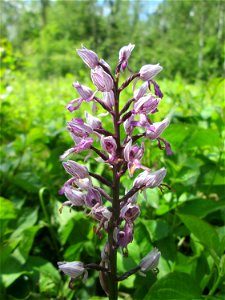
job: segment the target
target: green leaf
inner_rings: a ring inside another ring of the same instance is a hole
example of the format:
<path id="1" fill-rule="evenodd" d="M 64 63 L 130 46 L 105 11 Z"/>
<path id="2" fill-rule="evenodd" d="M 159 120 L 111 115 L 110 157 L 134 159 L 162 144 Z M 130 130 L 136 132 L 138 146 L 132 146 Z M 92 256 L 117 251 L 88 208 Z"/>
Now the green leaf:
<path id="1" fill-rule="evenodd" d="M 147 230 L 152 241 L 156 241 L 161 239 L 167 237 L 169 233 L 169 227 L 165 220 L 142 220 L 141 221 L 145 226 L 146 230 Z"/>
<path id="2" fill-rule="evenodd" d="M 193 130 L 192 133 L 188 139 L 187 145 L 187 149 L 189 149 L 194 147 L 213 146 L 219 146 L 221 141 L 219 135 L 217 131 L 210 129 L 206 129 L 194 126 L 193 124 L 192 126 Z"/>
<path id="3" fill-rule="evenodd" d="M 221 209 L 225 209 L 225 201 L 223 200 L 219 201 L 215 201 L 206 199 L 193 199 L 193 200 L 185 202 L 183 205 L 179 207 L 178 212 L 182 214 L 191 214 L 201 218 L 206 216 L 211 213 Z"/>
<path id="4" fill-rule="evenodd" d="M 213 227 L 206 222 L 200 219 L 195 216 L 178 214 L 178 215 L 185 225 L 190 231 L 192 233 L 197 237 L 202 244 L 210 250 L 214 250 L 217 254 L 220 254 L 220 244 L 219 237 L 217 233 Z"/>
<path id="5" fill-rule="evenodd" d="M 17 228 L 13 233 L 11 237 L 12 238 L 20 237 L 22 232 L 26 229 L 32 226 L 37 222 L 38 214 L 38 209 L 37 207 L 35 208 L 23 208 L 21 217 L 18 219 Z"/>
<path id="6" fill-rule="evenodd" d="M 0 219 L 4 220 L 11 219 L 15 219 L 16 217 L 16 213 L 13 203 L 9 200 L 2 197 L 0 197 Z"/>
<path id="7" fill-rule="evenodd" d="M 28 260 L 26 265 L 27 269 L 31 269 L 35 271 L 39 274 L 39 284 L 40 292 L 42 293 L 46 293 L 50 296 L 54 296 L 58 295 L 60 287 L 61 282 L 61 278 L 59 272 L 59 270 L 54 267 L 51 263 L 42 258 L 38 257 L 31 256 Z"/>
<path id="8" fill-rule="evenodd" d="M 42 226 L 43 225 L 37 225 L 29 228 L 27 228 L 22 232 L 21 237 L 20 243 L 18 247 L 15 250 L 12 255 L 14 257 L 23 264 L 25 263 L 27 259 L 33 243 L 35 236 L 38 231 Z"/>
<path id="9" fill-rule="evenodd" d="M 174 272 L 167 275 L 156 282 L 150 289 L 144 299 L 145 300 L 182 300 L 192 300 L 196 299 L 200 300 L 201 298 L 201 294 L 200 289 L 198 285 L 189 275 L 185 273 Z"/>

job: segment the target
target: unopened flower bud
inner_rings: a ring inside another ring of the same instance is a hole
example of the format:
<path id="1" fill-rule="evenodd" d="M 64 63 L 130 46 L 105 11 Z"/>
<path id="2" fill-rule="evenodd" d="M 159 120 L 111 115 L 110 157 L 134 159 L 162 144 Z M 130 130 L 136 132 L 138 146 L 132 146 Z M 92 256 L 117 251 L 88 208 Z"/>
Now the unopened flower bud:
<path id="1" fill-rule="evenodd" d="M 77 49 L 77 51 L 78 55 L 79 55 L 86 65 L 92 69 L 93 69 L 97 66 L 99 62 L 97 54 L 95 52 L 84 47 L 81 48 L 83 49 Z"/>
<path id="2" fill-rule="evenodd" d="M 161 122 L 157 122 L 152 124 L 154 127 L 155 128 L 154 131 L 150 130 L 146 130 L 146 137 L 150 139 L 154 139 L 158 138 L 167 126 L 169 125 L 170 121 L 167 117 L 166 119 L 165 119 Z"/>
<path id="3" fill-rule="evenodd" d="M 165 168 L 161 168 L 160 170 L 153 172 L 151 172 L 145 171 L 138 175 L 138 176 L 134 181 L 133 186 L 137 188 L 142 188 L 140 187 L 147 188 L 153 188 L 159 186 L 166 175 L 166 171 L 167 172 Z"/>
<path id="4" fill-rule="evenodd" d="M 158 64 L 153 65 L 151 64 L 147 64 L 149 65 L 145 65 L 141 68 L 139 72 L 140 74 L 140 79 L 145 80 L 143 81 L 147 81 L 151 79 L 157 75 L 163 68 Z"/>
<path id="5" fill-rule="evenodd" d="M 155 269 L 158 265 L 161 254 L 157 248 L 154 248 L 151 252 L 146 255 L 141 261 L 139 265 L 141 267 L 141 271 L 146 272 L 150 270 L 151 270 Z"/>
<path id="6" fill-rule="evenodd" d="M 84 265 L 83 263 L 78 261 L 73 261 L 75 262 L 58 262 L 58 268 L 65 274 L 69 276 L 74 279 L 78 277 L 83 276 L 84 281 L 86 279 L 88 275 L 87 271 L 84 267 Z"/>
<path id="7" fill-rule="evenodd" d="M 76 178 L 85 178 L 89 176 L 89 175 L 88 171 L 86 167 L 75 162 L 76 161 L 69 160 L 66 162 L 62 162 L 63 166 L 67 173 L 75 177 Z"/>
<path id="8" fill-rule="evenodd" d="M 123 71 L 125 70 L 128 65 L 128 60 L 130 56 L 133 49 L 134 49 L 135 45 L 132 45 L 130 42 L 129 45 L 122 47 L 119 52 L 119 64 L 122 66 L 119 68 Z"/>
<path id="9" fill-rule="evenodd" d="M 93 70 L 91 70 L 91 78 L 93 82 L 99 91 L 106 92 L 108 92 L 112 90 L 114 85 L 111 76 L 104 71 L 101 67 L 97 67 Z"/>

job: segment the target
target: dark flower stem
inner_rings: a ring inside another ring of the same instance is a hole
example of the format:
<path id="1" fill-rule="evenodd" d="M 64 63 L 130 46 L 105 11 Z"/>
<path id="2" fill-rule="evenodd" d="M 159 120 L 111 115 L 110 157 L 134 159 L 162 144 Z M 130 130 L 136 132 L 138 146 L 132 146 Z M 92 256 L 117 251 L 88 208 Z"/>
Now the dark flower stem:
<path id="1" fill-rule="evenodd" d="M 134 187 L 125 195 L 125 196 L 120 199 L 120 202 L 126 201 L 130 198 L 142 188 L 143 186 L 138 188 Z"/>
<path id="2" fill-rule="evenodd" d="M 131 75 L 121 86 L 118 91 L 119 91 L 119 93 L 129 85 L 135 78 L 139 77 L 139 73 L 134 73 L 136 74 Z"/>
<path id="3" fill-rule="evenodd" d="M 90 264 L 86 264 L 85 263 L 84 268 L 89 269 L 95 269 L 93 270 L 108 272 L 109 270 L 108 269 L 101 266 L 97 264 L 91 263 Z"/>
<path id="4" fill-rule="evenodd" d="M 89 172 L 89 174 L 91 177 L 95 178 L 101 182 L 102 183 L 110 187 L 112 187 L 112 184 L 106 179 L 102 176 L 91 172 Z"/>
<path id="5" fill-rule="evenodd" d="M 108 157 L 103 153 L 99 150 L 93 146 L 92 146 L 89 148 L 96 152 L 96 154 L 97 154 L 104 160 L 108 160 Z"/>
<path id="6" fill-rule="evenodd" d="M 133 98 L 128 101 L 127 102 L 123 108 L 120 113 L 120 116 L 127 111 L 132 103 L 135 99 Z"/>
<path id="7" fill-rule="evenodd" d="M 113 236 L 115 229 L 118 224 L 120 212 L 119 192 L 120 188 L 120 176 L 118 175 L 120 167 L 120 163 L 116 161 L 113 167 L 113 181 L 112 196 L 113 194 L 112 201 L 112 216 L 109 223 L 108 228 L 109 255 L 109 259 L 110 271 L 108 278 L 109 290 L 109 300 L 118 300 L 118 293 L 117 270 L 117 246 Z M 114 86 L 114 90 L 115 104 L 113 120 L 114 122 L 114 135 L 117 145 L 117 157 L 120 158 L 122 149 L 120 143 L 120 130 L 118 122 L 119 122 L 119 98 L 118 83 L 116 79 Z"/>
<path id="8" fill-rule="evenodd" d="M 139 271 L 141 268 L 140 266 L 136 266 L 136 267 L 127 272 L 126 271 L 125 273 L 116 279 L 119 281 L 125 280 L 125 279 Z"/>

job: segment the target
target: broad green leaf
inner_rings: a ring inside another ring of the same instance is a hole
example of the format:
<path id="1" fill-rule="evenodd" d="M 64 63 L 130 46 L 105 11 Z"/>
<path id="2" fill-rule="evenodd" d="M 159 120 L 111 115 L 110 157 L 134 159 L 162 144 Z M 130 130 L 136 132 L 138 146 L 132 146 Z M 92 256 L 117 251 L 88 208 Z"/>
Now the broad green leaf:
<path id="1" fill-rule="evenodd" d="M 61 283 L 61 278 L 59 272 L 59 270 L 49 262 L 42 258 L 38 257 L 31 256 L 28 260 L 26 265 L 27 269 L 33 270 L 39 274 L 39 288 L 41 293 L 47 294 L 51 296 L 56 296 L 58 295 Z"/>
<path id="2" fill-rule="evenodd" d="M 192 125 L 192 132 L 190 136 L 187 141 L 187 149 L 189 149 L 195 147 L 214 146 L 219 146 L 221 142 L 218 132 L 215 132 L 217 131 L 211 129 L 207 129 L 196 127 Z"/>
<path id="3" fill-rule="evenodd" d="M 193 200 L 185 202 L 182 206 L 179 207 L 178 212 L 182 214 L 191 214 L 201 218 L 213 212 L 221 209 L 225 209 L 225 201 L 223 200 L 219 201 L 215 201 L 206 199 L 193 199 Z"/>
<path id="4" fill-rule="evenodd" d="M 1 280 L 3 283 L 5 287 L 6 287 L 10 286 L 13 282 L 23 274 L 29 274 L 29 272 L 23 268 L 22 264 L 15 258 L 13 256 L 9 256 L 7 260 L 1 265 Z"/>
<path id="5" fill-rule="evenodd" d="M 12 255 L 14 257 L 23 264 L 25 263 L 27 259 L 33 243 L 35 236 L 38 231 L 42 226 L 43 225 L 37 225 L 25 229 L 21 234 L 21 239 L 19 245 L 15 250 Z"/>
<path id="6" fill-rule="evenodd" d="M 12 238 L 20 237 L 22 232 L 26 229 L 32 226 L 37 222 L 38 214 L 38 207 L 32 209 L 30 208 L 26 208 L 22 209 L 22 214 L 18 220 L 17 227 L 13 233 L 11 237 Z"/>
<path id="7" fill-rule="evenodd" d="M 202 244 L 210 250 L 214 250 L 217 254 L 220 254 L 221 250 L 220 249 L 220 243 L 218 235 L 214 228 L 206 222 L 200 219 L 195 216 L 189 215 L 184 215 L 179 214 L 179 216 L 182 221 L 185 225 L 190 231 L 192 233 L 197 237 Z"/>
<path id="8" fill-rule="evenodd" d="M 156 241 L 166 237 L 167 236 L 168 236 L 169 231 L 169 227 L 165 220 L 142 220 L 141 221 L 145 226 L 146 230 L 147 230 L 152 241 Z"/>
<path id="9" fill-rule="evenodd" d="M 9 200 L 2 197 L 0 197 L 0 219 L 4 220 L 11 219 L 15 219 L 16 217 L 16 213 L 13 203 Z"/>
<path id="10" fill-rule="evenodd" d="M 149 290 L 147 294 L 144 299 L 145 300 L 172 300 L 170 299 L 177 300 L 192 300 L 196 299 L 200 300 L 201 298 L 201 292 L 199 287 L 195 280 L 192 277 L 185 273 L 174 272 L 169 274 L 157 281 L 155 283 Z"/>

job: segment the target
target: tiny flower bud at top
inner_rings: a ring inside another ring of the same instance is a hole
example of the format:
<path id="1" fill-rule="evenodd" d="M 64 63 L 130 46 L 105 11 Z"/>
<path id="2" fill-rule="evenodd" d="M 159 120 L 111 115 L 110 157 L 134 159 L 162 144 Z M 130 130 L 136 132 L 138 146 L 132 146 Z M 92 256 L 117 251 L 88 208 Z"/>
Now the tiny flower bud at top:
<path id="1" fill-rule="evenodd" d="M 155 248 L 153 250 L 142 259 L 139 265 L 141 267 L 141 271 L 147 272 L 146 271 L 152 270 L 158 266 L 159 261 L 161 254 L 158 250 L 159 249 Z"/>
<path id="2" fill-rule="evenodd" d="M 97 66 L 99 62 L 97 54 L 95 52 L 84 47 L 81 49 L 77 49 L 77 52 L 78 54 L 84 62 L 89 68 L 93 69 Z"/>
<path id="3" fill-rule="evenodd" d="M 72 278 L 76 278 L 82 275 L 84 275 L 84 279 L 87 278 L 87 271 L 84 267 L 84 265 L 83 263 L 78 261 L 73 261 L 75 262 L 59 262 L 57 263 L 60 270 L 65 274 L 71 277 Z"/>
<path id="4" fill-rule="evenodd" d="M 163 68 L 158 64 L 154 65 L 150 64 L 149 65 L 145 65 L 141 68 L 139 74 L 140 72 L 140 79 L 145 80 L 143 81 L 147 81 L 151 79 L 157 75 Z"/>
<path id="5" fill-rule="evenodd" d="M 108 92 L 112 90 L 114 85 L 113 81 L 110 75 L 105 72 L 101 67 L 97 67 L 93 70 L 91 70 L 91 78 L 93 82 L 99 91 L 106 92 Z"/>
<path id="6" fill-rule="evenodd" d="M 130 42 L 130 44 L 121 48 L 119 52 L 119 63 L 121 66 L 121 70 L 124 71 L 128 65 L 128 60 L 130 56 L 133 49 L 134 49 L 135 45 L 132 45 Z"/>

